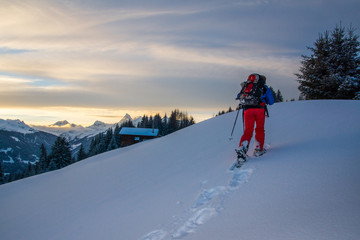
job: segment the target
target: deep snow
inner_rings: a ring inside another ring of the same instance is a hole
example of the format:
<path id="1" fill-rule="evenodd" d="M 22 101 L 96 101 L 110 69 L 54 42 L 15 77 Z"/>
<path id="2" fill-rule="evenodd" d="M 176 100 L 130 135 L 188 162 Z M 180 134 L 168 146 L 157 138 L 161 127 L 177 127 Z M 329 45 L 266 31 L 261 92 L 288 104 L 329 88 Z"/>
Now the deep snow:
<path id="1" fill-rule="evenodd" d="M 164 137 L 113 151 L 93 157 L 60 170 L 36 176 L 0 186 L 0 238 L 5 240 L 38 239 L 107 239 L 252 239 L 360 239 L 360 101 L 302 101 L 277 104 L 269 107 L 270 117 L 266 123 L 266 143 L 269 148 L 267 155 L 257 158 L 252 158 L 239 170 L 232 172 L 228 170 L 234 161 L 236 148 L 242 132 L 242 125 L 240 120 L 234 132 L 234 139 L 230 142 L 229 137 L 235 116 L 235 112 L 210 119 Z"/>

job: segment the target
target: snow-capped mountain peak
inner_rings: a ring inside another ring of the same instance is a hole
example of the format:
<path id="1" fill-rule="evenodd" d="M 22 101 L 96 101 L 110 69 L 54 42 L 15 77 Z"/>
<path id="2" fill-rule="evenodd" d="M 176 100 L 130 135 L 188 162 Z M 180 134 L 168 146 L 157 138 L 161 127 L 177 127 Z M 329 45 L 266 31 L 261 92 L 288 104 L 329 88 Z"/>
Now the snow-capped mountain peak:
<path id="1" fill-rule="evenodd" d="M 126 113 L 122 120 L 129 119 L 127 120 L 132 120 L 132 117 L 127 113 Z"/>
<path id="2" fill-rule="evenodd" d="M 97 128 L 106 128 L 107 126 L 108 125 L 101 121 L 96 120 L 98 121 L 95 121 L 93 125 L 92 125 L 87 128 L 94 128 L 92 129 Z"/>
<path id="3" fill-rule="evenodd" d="M 121 125 L 122 124 L 126 122 L 131 121 L 133 121 L 131 122 L 135 125 L 133 126 L 137 126 L 140 121 L 141 123 L 142 118 L 143 117 L 139 116 L 132 118 L 127 112 L 124 117 L 117 123 L 120 127 Z"/>
<path id="4" fill-rule="evenodd" d="M 66 120 L 62 120 L 64 121 L 58 121 L 52 125 L 50 126 L 60 126 L 58 127 L 64 126 L 69 124 L 70 123 Z"/>
<path id="5" fill-rule="evenodd" d="M 24 134 L 37 132 L 37 130 L 36 130 L 31 127 L 27 125 L 22 121 L 18 119 L 14 120 L 7 119 L 7 120 L 0 119 L 0 130 L 11 131 L 22 133 Z"/>
<path id="6" fill-rule="evenodd" d="M 55 123 L 51 125 L 48 126 L 51 128 L 58 128 L 56 127 L 65 128 L 72 128 L 81 127 L 80 125 L 72 124 L 67 121 L 68 120 L 64 120 L 62 121 L 58 121 Z"/>

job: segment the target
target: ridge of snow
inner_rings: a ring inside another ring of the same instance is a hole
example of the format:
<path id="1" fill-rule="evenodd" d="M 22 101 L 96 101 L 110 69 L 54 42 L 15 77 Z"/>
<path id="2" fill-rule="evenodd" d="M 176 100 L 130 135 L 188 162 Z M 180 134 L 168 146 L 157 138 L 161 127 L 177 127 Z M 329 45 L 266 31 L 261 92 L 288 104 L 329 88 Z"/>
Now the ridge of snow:
<path id="1" fill-rule="evenodd" d="M 100 121 L 96 120 L 98 121 L 95 121 L 93 125 L 92 125 L 87 128 L 99 128 L 99 127 L 103 128 L 107 126 L 104 122 Z"/>
<path id="2" fill-rule="evenodd" d="M 14 120 L 7 119 L 7 120 L 0 119 L 0 130 L 11 131 L 17 132 L 25 134 L 38 132 L 38 131 L 27 125 L 22 121 L 18 119 Z"/>
<path id="3" fill-rule="evenodd" d="M 0 186 L 0 210 L 4 217 L 0 218 L 1 236 L 5 239 L 52 239 L 56 240 L 65 239 L 144 239 L 160 240 L 171 239 L 248 239 L 273 239 L 282 240 L 325 239 L 330 240 L 345 239 L 354 240 L 360 238 L 360 163 L 359 159 L 360 139 L 360 101 L 302 101 L 298 102 L 279 103 L 269 107 L 271 117 L 266 120 L 266 143 L 269 149 L 266 154 L 258 158 L 251 156 L 241 169 L 228 171 L 235 158 L 235 151 L 242 133 L 242 124 L 238 122 L 233 135 L 234 140 L 228 140 L 237 112 L 222 115 L 196 124 L 166 136 L 112 151 L 89 158 L 60 170 L 39 175 Z M 253 141 L 250 146 L 250 156 L 254 148 Z"/>

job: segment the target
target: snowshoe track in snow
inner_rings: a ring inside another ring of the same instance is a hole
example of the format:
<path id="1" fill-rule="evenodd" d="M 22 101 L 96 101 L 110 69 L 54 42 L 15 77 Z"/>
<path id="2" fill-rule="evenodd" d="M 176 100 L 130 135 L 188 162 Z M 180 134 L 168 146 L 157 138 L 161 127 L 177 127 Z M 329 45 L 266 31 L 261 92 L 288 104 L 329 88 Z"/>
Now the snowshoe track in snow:
<path id="1" fill-rule="evenodd" d="M 167 233 L 165 231 L 161 230 L 156 230 L 154 231 L 149 233 L 145 236 L 140 239 L 143 240 L 160 240 L 165 238 L 163 237 L 165 237 Z"/>
<path id="2" fill-rule="evenodd" d="M 230 193 L 238 189 L 241 185 L 246 183 L 254 171 L 252 168 L 245 168 L 243 169 L 235 169 L 231 172 L 233 175 L 227 186 L 217 186 L 207 189 L 203 189 L 195 200 L 192 206 L 185 211 L 181 216 L 174 217 L 175 220 L 172 221 L 168 228 L 155 230 L 142 237 L 141 240 L 153 240 L 176 239 L 180 239 L 196 231 L 199 226 L 205 224 L 210 219 L 218 214 L 223 209 L 224 203 Z"/>

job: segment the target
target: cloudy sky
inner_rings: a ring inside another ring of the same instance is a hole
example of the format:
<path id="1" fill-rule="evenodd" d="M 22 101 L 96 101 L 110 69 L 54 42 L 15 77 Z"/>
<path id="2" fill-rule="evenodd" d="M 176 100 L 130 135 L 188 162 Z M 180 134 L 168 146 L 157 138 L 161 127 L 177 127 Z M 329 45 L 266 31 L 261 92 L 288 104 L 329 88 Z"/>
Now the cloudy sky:
<path id="1" fill-rule="evenodd" d="M 305 46 L 311 46 L 321 32 L 332 29 L 341 22 L 346 28 L 352 23 L 359 35 L 360 21 L 360 1 L 356 0 L 185 0 L 178 1 L 159 0 L 0 0 L 0 119 L 20 119 L 29 124 L 49 124 L 61 119 L 87 126 L 98 120 L 110 123 L 116 122 L 127 112 L 133 116 L 159 113 L 163 115 L 176 108 L 186 111 L 198 121 L 205 119 L 230 106 L 236 107 L 235 96 L 239 90 L 239 85 L 250 73 L 258 72 L 267 76 L 267 83 L 276 90 L 280 89 L 285 99 L 298 98 L 299 94 L 294 73 L 298 72 L 302 54 L 310 54 Z"/>

